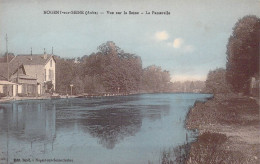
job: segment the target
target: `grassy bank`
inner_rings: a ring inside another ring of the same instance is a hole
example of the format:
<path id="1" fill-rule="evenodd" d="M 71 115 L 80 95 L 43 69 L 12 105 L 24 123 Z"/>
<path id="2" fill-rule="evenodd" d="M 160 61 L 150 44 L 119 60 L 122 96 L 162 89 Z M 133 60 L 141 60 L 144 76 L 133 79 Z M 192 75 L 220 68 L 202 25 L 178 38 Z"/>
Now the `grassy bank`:
<path id="1" fill-rule="evenodd" d="M 223 95 L 219 94 L 214 96 L 214 98 L 206 102 L 197 102 L 194 107 L 190 111 L 186 120 L 186 127 L 189 129 L 198 129 L 199 133 L 198 140 L 191 144 L 190 154 L 187 163 L 260 163 L 260 137 L 259 131 L 260 127 L 259 116 L 259 106 L 256 102 L 256 100 L 251 98 L 230 94 Z"/>

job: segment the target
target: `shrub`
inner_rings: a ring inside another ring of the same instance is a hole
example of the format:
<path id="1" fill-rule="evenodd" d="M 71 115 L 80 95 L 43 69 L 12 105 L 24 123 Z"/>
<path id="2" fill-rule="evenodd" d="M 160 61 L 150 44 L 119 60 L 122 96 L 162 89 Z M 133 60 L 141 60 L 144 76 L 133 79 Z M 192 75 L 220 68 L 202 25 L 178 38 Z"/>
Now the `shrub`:
<path id="1" fill-rule="evenodd" d="M 231 91 L 230 85 L 227 83 L 226 78 L 226 70 L 222 68 L 218 68 L 212 71 L 209 71 L 208 76 L 207 74 L 207 79 L 205 83 L 206 87 L 205 88 L 205 92 L 214 93 L 230 93 Z"/>

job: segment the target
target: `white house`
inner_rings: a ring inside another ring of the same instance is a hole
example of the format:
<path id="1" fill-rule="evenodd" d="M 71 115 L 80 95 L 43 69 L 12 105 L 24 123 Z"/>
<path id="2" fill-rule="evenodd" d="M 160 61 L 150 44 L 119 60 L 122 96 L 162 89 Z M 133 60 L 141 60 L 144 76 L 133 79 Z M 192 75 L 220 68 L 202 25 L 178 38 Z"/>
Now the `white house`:
<path id="1" fill-rule="evenodd" d="M 54 59 L 53 55 L 49 54 L 26 54 L 24 55 L 18 55 L 16 56 L 11 60 L 9 65 L 18 66 L 15 68 L 19 68 L 20 65 L 24 66 L 23 67 L 23 69 L 15 69 L 17 70 L 12 75 L 11 79 L 17 79 L 13 81 L 15 81 L 19 84 L 18 89 L 18 93 L 36 93 L 39 95 L 41 95 L 47 92 L 51 91 L 55 91 L 56 79 L 55 71 L 56 63 L 55 59 Z M 36 80 L 35 82 L 33 81 Z"/>

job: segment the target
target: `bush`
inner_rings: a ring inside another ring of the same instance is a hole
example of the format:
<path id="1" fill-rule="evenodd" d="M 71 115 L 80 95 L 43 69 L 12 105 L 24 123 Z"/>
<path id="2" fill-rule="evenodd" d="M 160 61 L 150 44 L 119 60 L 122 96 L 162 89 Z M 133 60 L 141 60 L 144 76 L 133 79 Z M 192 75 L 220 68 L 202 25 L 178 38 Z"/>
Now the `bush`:
<path id="1" fill-rule="evenodd" d="M 226 70 L 222 68 L 218 68 L 212 71 L 209 71 L 206 82 L 205 83 L 206 87 L 205 88 L 205 92 L 214 93 L 230 93 L 231 91 L 230 85 L 227 83 L 226 78 Z"/>
<path id="2" fill-rule="evenodd" d="M 245 157 L 241 152 L 235 151 L 226 150 L 224 149 L 225 145 L 228 140 L 228 137 L 224 134 L 219 133 L 205 132 L 199 136 L 197 142 L 193 143 L 191 147 L 190 156 L 189 154 L 189 159 L 186 164 L 201 163 L 205 164 L 222 163 L 245 163 L 244 159 Z"/>

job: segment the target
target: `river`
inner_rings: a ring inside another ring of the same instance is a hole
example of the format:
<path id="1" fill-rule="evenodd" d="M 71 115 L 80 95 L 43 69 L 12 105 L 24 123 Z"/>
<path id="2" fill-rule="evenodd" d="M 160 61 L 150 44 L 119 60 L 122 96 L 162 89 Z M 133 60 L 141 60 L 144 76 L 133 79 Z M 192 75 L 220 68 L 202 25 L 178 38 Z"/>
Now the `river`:
<path id="1" fill-rule="evenodd" d="M 212 96 L 207 94 L 194 94 L 146 94 L 112 97 L 59 99 L 55 100 L 35 100 L 17 101 L 0 104 L 0 163 L 11 163 L 15 162 L 34 163 L 40 163 L 40 161 L 60 163 L 87 163 L 94 164 L 105 163 L 110 164 L 123 163 L 133 163 L 137 164 L 150 163 L 161 163 L 162 159 L 163 153 L 187 142 L 193 141 L 196 137 L 196 132 L 185 130 L 185 118 L 191 106 L 193 106 L 196 100 L 203 101 Z"/>

